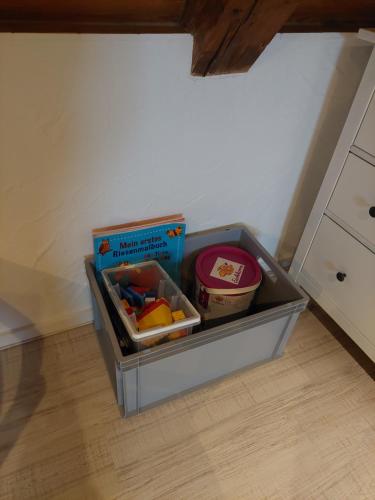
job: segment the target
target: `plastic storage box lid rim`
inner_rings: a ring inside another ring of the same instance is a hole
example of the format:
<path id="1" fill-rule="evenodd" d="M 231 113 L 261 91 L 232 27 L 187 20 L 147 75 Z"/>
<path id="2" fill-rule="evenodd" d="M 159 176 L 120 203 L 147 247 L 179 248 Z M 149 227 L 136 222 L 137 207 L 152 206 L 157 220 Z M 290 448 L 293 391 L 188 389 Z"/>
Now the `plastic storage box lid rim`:
<path id="1" fill-rule="evenodd" d="M 202 285 L 200 286 L 208 293 L 214 295 L 239 295 L 251 292 L 256 290 L 259 286 L 261 282 L 261 280 L 254 285 L 250 287 L 247 287 L 235 289 L 221 289 L 209 288 Z"/>
<path id="2" fill-rule="evenodd" d="M 117 309 L 119 314 L 122 319 L 131 338 L 136 342 L 137 342 L 163 334 L 171 333 L 177 329 L 181 329 L 193 327 L 202 321 L 198 312 L 188 300 L 186 297 L 156 260 L 151 260 L 135 264 L 131 264 L 124 267 L 123 270 L 134 268 L 144 267 L 148 265 L 156 265 L 163 276 L 164 279 L 168 280 L 182 300 L 185 302 L 186 306 L 190 311 L 193 317 L 173 323 L 168 326 L 161 326 L 148 329 L 141 333 L 135 330 L 135 325 L 128 315 L 121 306 L 120 300 L 117 294 L 113 291 L 113 287 L 108 276 L 110 272 L 118 271 L 119 267 L 105 269 L 101 272 L 106 285 L 106 287 L 114 303 L 118 306 Z"/>

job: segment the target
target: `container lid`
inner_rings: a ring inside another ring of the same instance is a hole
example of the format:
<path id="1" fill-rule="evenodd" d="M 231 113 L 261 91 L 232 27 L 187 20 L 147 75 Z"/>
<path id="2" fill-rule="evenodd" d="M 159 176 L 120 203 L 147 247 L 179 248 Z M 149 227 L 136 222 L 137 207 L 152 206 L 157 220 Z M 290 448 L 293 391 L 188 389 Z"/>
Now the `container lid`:
<path id="1" fill-rule="evenodd" d="M 238 247 L 226 245 L 214 245 L 201 252 L 197 258 L 195 268 L 197 277 L 209 293 L 235 294 L 246 293 L 256 289 L 260 284 L 262 276 L 260 267 L 256 259 L 248 252 Z"/>

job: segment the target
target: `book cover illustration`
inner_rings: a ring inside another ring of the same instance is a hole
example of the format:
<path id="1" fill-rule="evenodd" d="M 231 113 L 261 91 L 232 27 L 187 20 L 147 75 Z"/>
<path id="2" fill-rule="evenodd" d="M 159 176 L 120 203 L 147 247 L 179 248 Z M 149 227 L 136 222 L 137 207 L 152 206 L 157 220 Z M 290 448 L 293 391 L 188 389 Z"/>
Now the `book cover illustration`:
<path id="1" fill-rule="evenodd" d="M 184 245 L 186 224 L 181 222 L 173 222 L 165 224 L 121 232 L 110 231 L 106 235 L 104 231 L 97 234 L 93 233 L 95 263 L 97 271 L 123 264 L 133 264 L 144 261 L 151 260 L 157 260 L 171 277 L 174 281 L 179 281 L 180 266 L 184 252 Z"/>

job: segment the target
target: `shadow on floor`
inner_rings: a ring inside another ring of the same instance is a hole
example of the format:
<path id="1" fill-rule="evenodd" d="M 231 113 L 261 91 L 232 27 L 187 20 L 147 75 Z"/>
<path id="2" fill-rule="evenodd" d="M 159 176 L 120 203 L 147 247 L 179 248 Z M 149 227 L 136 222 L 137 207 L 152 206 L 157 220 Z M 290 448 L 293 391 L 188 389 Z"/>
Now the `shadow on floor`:
<path id="1" fill-rule="evenodd" d="M 0 352 L 1 365 L 0 382 L 0 435 L 1 439 L 0 454 L 0 467 L 15 444 L 20 434 L 42 399 L 45 392 L 45 381 L 41 371 L 43 356 L 43 339 L 41 338 L 35 343 L 23 344 L 17 347 L 17 356 L 13 348 Z M 30 320 L 4 300 L 0 300 L 0 309 L 5 317 L 15 319 L 20 323 L 28 325 L 32 324 Z M 12 404 L 8 409 L 4 410 L 7 392 L 12 392 Z M 35 337 L 40 336 L 40 332 L 34 327 L 30 326 L 30 333 Z M 10 383 L 18 385 L 15 394 L 11 390 Z M 13 374 L 5 375 L 5 369 L 10 372 L 14 370 Z M 14 339 L 17 343 L 17 331 L 14 331 Z"/>
<path id="2" fill-rule="evenodd" d="M 309 306 L 309 308 L 312 312 L 342 346 L 354 359 L 371 378 L 375 381 L 375 364 L 361 349 L 346 333 L 317 303 L 311 299 Z"/>
<path id="3" fill-rule="evenodd" d="M 92 467 L 92 457 L 90 453 L 90 443 L 85 435 L 81 423 L 82 416 L 79 410 L 80 397 L 76 396 L 77 386 L 85 388 L 85 378 L 76 382 L 76 371 L 83 368 L 80 351 L 76 352 L 74 332 L 66 332 L 47 338 L 40 337 L 32 341 L 0 351 L 0 498 L 86 498 L 95 499 L 100 498 L 90 475 Z M 29 319 L 0 299 L 0 308 L 10 318 L 22 320 L 26 325 Z M 35 337 L 39 335 L 38 330 L 34 328 Z"/>

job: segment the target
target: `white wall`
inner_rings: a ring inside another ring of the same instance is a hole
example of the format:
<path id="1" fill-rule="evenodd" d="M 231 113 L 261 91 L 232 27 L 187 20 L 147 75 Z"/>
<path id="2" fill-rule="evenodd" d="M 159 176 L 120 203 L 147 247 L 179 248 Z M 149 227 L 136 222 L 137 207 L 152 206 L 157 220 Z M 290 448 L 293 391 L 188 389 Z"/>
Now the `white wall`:
<path id="1" fill-rule="evenodd" d="M 369 55 L 369 49 L 353 36 L 343 37 L 339 34 L 279 35 L 247 74 L 203 79 L 191 77 L 189 73 L 192 43 L 190 36 L 22 35 L 5 34 L 0 38 L 0 345 L 83 323 L 91 318 L 89 295 L 83 268 L 83 256 L 91 251 L 91 227 L 180 211 L 186 215 L 190 231 L 238 221 L 248 223 L 268 249 L 283 256 L 290 256 L 297 243 Z"/>

